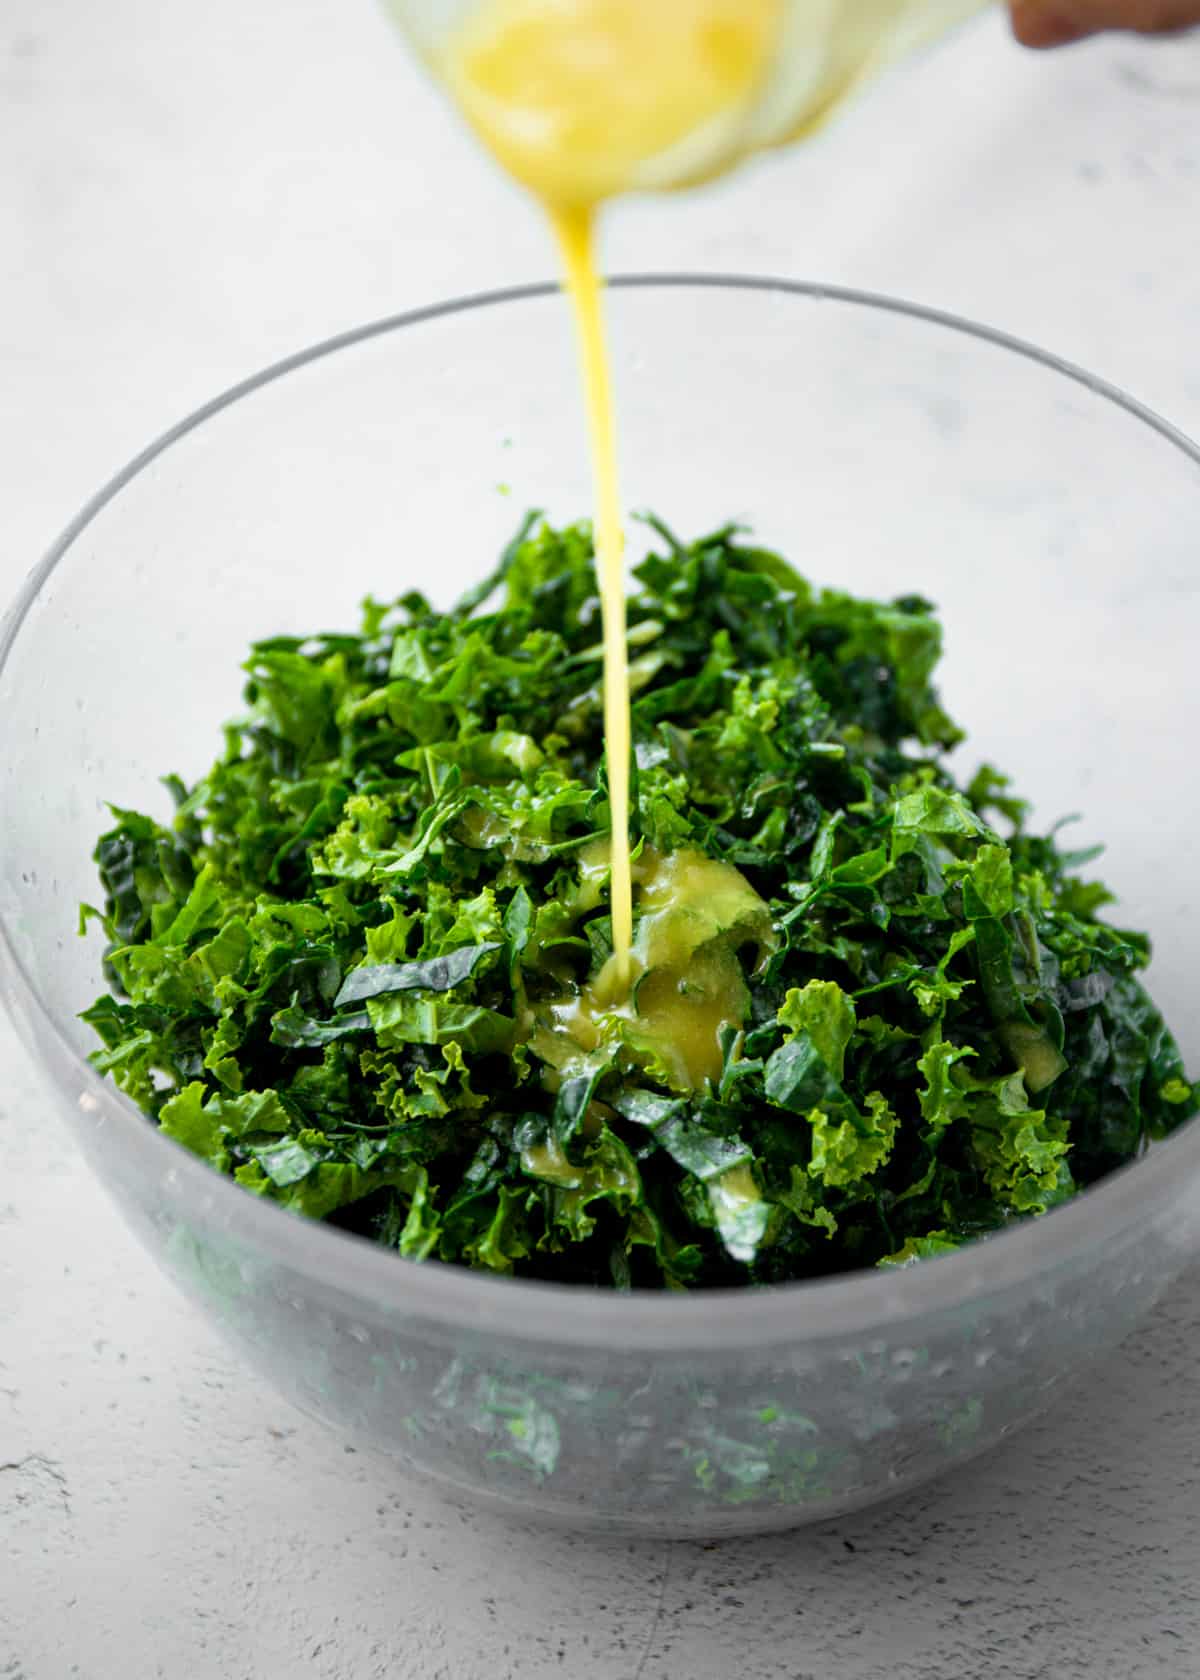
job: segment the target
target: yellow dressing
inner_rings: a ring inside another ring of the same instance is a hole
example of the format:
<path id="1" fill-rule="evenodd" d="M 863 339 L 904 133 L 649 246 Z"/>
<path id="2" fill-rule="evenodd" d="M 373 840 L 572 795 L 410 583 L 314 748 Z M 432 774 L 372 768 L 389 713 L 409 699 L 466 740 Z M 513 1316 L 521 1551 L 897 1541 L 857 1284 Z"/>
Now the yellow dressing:
<path id="1" fill-rule="evenodd" d="M 774 942 L 769 910 L 738 870 L 689 848 L 662 857 L 645 847 L 638 861 L 639 921 L 633 951 L 633 971 L 640 977 L 633 998 L 633 1015 L 622 1036 L 635 1055 L 656 1064 L 669 1085 L 682 1090 L 696 1089 L 719 1076 L 722 1064 L 720 1034 L 723 1026 L 741 1027 L 750 1005 L 739 949 L 752 944 L 758 952 Z M 601 1000 L 615 991 L 618 978 L 603 969 L 592 988 Z"/>
<path id="2" fill-rule="evenodd" d="M 737 869 L 688 848 L 663 856 L 644 846 L 633 866 L 639 916 L 630 961 L 632 984 L 621 978 L 614 959 L 582 988 L 572 987 L 540 1006 L 530 1041 L 536 1053 L 561 1076 L 576 1074 L 612 1055 L 615 1047 L 673 1089 L 688 1092 L 718 1078 L 722 1067 L 721 1029 L 742 1026 L 750 1003 L 740 951 L 753 946 L 756 957 L 774 946 L 769 909 Z M 585 898 L 590 897 L 596 866 L 594 854 L 580 859 Z"/>
<path id="3" fill-rule="evenodd" d="M 521 1166 L 526 1173 L 565 1188 L 576 1188 L 581 1182 L 581 1169 L 570 1162 L 560 1144 L 551 1133 L 543 1143 L 529 1146 L 521 1151 Z"/>
<path id="4" fill-rule="evenodd" d="M 480 0 L 439 65 L 463 111 L 495 158 L 547 206 L 589 208 L 644 181 L 644 166 L 707 140 L 706 150 L 743 117 L 768 74 L 784 18 L 783 0 Z"/>
<path id="5" fill-rule="evenodd" d="M 600 298 L 600 284 L 593 257 L 593 213 L 586 208 L 554 212 L 577 329 L 591 444 L 595 507 L 594 544 L 602 608 L 604 730 L 611 822 L 610 900 L 614 954 L 621 982 L 627 985 L 630 975 L 629 956 L 632 939 L 632 894 L 629 837 L 629 803 L 631 736 L 624 570 L 624 550 L 617 471 L 611 385 Z"/>
<path id="6" fill-rule="evenodd" d="M 688 847 L 663 856 L 645 847 L 637 864 L 640 919 L 635 949 L 640 972 L 673 966 L 683 968 L 691 954 L 720 936 L 734 943 L 769 944 L 772 938 L 770 916 L 767 906 L 737 869 Z"/>
<path id="7" fill-rule="evenodd" d="M 686 1091 L 701 1089 L 707 1081 L 716 1082 L 722 1070 L 721 1028 L 742 1025 L 750 1000 L 737 957 L 725 947 L 720 946 L 691 955 L 684 970 L 669 968 L 647 975 L 638 987 L 635 1019 L 626 1038 L 636 1053 L 657 1066 L 671 1088 Z"/>

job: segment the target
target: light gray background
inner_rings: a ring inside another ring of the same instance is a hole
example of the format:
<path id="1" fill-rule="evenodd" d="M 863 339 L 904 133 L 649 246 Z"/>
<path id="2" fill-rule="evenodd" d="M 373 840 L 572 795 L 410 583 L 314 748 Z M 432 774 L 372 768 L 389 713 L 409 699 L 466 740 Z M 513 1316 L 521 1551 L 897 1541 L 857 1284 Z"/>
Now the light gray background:
<path id="1" fill-rule="evenodd" d="M 0 1029 L 0 1677 L 4 1680 L 377 1680 L 874 1680 L 1184 1679 L 1200 1669 L 1200 1275 L 1179 1289 L 1090 1389 L 958 1480 L 889 1508 L 799 1536 L 708 1546 L 617 1545 L 523 1531 L 460 1513 L 327 1437 L 245 1376 L 143 1257 L 73 1156 L 7 1029 Z M 367 0 L 0 0 L 0 593 L 7 596 L 80 501 L 147 438 L 224 384 L 280 354 L 345 326 L 448 294 L 546 274 L 551 257 L 539 222 L 476 154 Z M 1007 327 L 1088 365 L 1200 432 L 1200 38 L 1156 46 L 1116 39 L 1040 60 L 1016 50 L 993 15 L 878 87 L 822 139 L 692 200 L 631 206 L 611 220 L 608 267 L 757 270 L 890 290 Z"/>

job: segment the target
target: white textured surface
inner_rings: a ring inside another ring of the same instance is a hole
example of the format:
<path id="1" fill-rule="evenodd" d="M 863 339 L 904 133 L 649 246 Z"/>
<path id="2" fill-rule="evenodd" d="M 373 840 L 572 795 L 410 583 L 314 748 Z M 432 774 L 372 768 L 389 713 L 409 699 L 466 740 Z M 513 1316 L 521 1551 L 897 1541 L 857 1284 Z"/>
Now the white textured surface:
<path id="1" fill-rule="evenodd" d="M 905 1503 L 801 1536 L 703 1547 L 622 1546 L 516 1530 L 456 1512 L 329 1439 L 247 1378 L 136 1249 L 52 1122 L 23 1057 L 3 1028 L 0 1053 L 0 1667 L 1 1680 L 383 1680 L 803 1680 L 1184 1679 L 1200 1670 L 1200 1275 L 1181 1287 L 1092 1387 L 971 1472 Z M 480 162 L 365 0 L 105 0 L 2 0 L 0 7 L 0 592 L 7 594 L 83 497 L 148 437 L 214 390 L 276 355 L 346 325 L 441 295 L 546 273 L 549 251 L 534 217 Z M 1042 60 L 1018 53 L 991 17 L 879 88 L 808 151 L 762 163 L 702 199 L 631 207 L 610 229 L 609 266 L 764 270 L 896 291 L 1010 327 L 1124 384 L 1192 432 L 1200 430 L 1200 362 L 1195 283 L 1200 243 L 1200 38 L 1156 46 L 1113 40 Z"/>

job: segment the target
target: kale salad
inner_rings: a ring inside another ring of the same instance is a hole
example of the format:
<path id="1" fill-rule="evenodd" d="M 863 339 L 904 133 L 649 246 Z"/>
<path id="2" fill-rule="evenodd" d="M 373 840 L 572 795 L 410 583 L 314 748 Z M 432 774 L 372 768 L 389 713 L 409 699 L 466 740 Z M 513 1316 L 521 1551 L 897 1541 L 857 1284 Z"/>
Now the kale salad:
<path id="1" fill-rule="evenodd" d="M 946 755 L 962 737 L 931 686 L 941 635 L 931 604 L 913 595 L 882 603 L 812 588 L 784 561 L 729 527 L 685 545 L 659 523 L 628 604 L 634 750 L 635 984 L 611 988 L 599 615 L 588 526 L 553 529 L 532 515 L 487 580 L 446 614 L 416 594 L 365 603 L 359 632 L 268 639 L 250 649 L 244 715 L 226 727 L 220 757 L 193 787 L 170 775 L 171 822 L 121 808 L 96 848 L 103 907 L 108 990 L 84 1015 L 102 1042 L 93 1058 L 167 1135 L 254 1194 L 362 1234 L 410 1258 L 620 1289 L 769 1283 L 923 1259 L 1061 1203 L 1196 1112 L 1198 1101 L 1169 1030 L 1139 981 L 1149 942 L 1099 918 L 1111 895 L 1079 872 L 1090 859 L 1026 828 L 1026 808 L 991 767 L 959 786 Z"/>

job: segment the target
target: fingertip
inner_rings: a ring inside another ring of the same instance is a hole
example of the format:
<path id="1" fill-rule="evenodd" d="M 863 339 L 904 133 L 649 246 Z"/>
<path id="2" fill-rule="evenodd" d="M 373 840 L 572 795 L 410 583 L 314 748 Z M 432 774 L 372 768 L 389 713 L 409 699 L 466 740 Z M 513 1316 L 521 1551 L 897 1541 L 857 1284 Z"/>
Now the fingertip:
<path id="1" fill-rule="evenodd" d="M 1074 21 L 1037 0 L 1010 0 L 1010 21 L 1013 35 L 1021 46 L 1036 49 L 1046 49 L 1066 45 L 1084 38 L 1090 32 Z"/>

